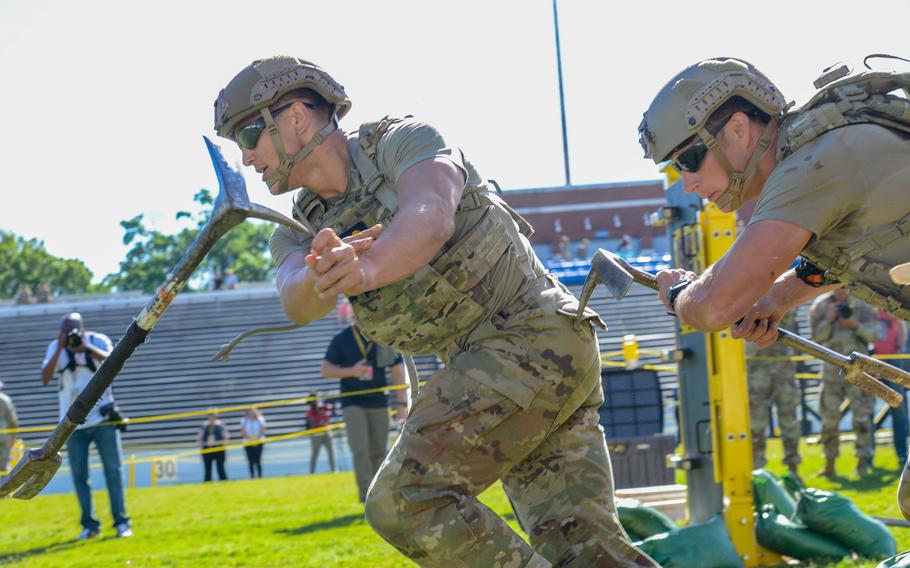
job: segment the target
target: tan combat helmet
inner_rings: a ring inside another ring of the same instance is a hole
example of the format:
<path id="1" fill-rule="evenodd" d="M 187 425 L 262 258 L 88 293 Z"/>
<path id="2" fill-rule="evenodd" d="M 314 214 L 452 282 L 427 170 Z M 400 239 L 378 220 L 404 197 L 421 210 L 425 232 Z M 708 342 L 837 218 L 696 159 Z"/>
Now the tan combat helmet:
<path id="1" fill-rule="evenodd" d="M 699 136 L 725 170 L 730 180 L 727 190 L 717 199 L 717 206 L 724 207 L 731 205 L 733 211 L 741 205 L 741 193 L 745 182 L 754 172 L 760 156 L 768 147 L 772 133 L 785 106 L 785 99 L 768 78 L 749 63 L 735 58 L 720 57 L 702 61 L 685 69 L 668 82 L 657 95 L 646 112 L 639 127 L 639 141 L 647 157 L 658 164 L 667 160 L 673 152 L 695 135 Z M 740 172 L 734 170 L 729 161 L 716 145 L 716 138 L 704 127 L 711 114 L 727 101 L 736 96 L 743 98 L 771 117 L 745 170 Z"/>
<path id="2" fill-rule="evenodd" d="M 351 102 L 341 85 L 322 69 L 313 63 L 290 56 L 275 56 L 255 61 L 238 73 L 220 93 L 215 103 L 214 127 L 218 135 L 234 141 L 238 123 L 259 112 L 278 152 L 280 167 L 265 181 L 270 187 L 279 182 L 279 194 L 288 191 L 288 176 L 292 167 L 303 159 L 337 128 L 337 122 L 351 109 Z M 303 88 L 312 89 L 333 106 L 333 118 L 295 156 L 289 156 L 285 150 L 269 107 L 286 93 Z"/>

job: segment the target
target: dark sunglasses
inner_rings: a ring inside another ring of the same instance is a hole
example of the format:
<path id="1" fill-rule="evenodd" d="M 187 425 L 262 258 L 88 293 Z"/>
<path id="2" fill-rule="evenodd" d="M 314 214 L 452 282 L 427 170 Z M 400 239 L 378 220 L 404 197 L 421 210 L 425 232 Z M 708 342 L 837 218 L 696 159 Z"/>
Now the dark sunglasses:
<path id="1" fill-rule="evenodd" d="M 251 150 L 255 148 L 261 133 L 266 128 L 265 119 L 261 117 L 248 125 L 238 130 L 236 134 L 236 141 L 241 148 Z M 292 101 L 275 109 L 270 111 L 273 117 L 275 117 L 298 101 Z"/>
<path id="2" fill-rule="evenodd" d="M 698 171 L 708 151 L 706 144 L 696 135 L 696 142 L 685 151 L 680 154 L 676 159 L 671 162 L 672 166 L 679 172 L 694 173 Z M 716 136 L 725 126 L 733 116 L 733 114 L 725 118 L 715 127 L 709 130 L 712 136 Z"/>
<path id="3" fill-rule="evenodd" d="M 699 138 L 698 140 L 673 160 L 672 165 L 677 171 L 682 172 L 694 173 L 698 171 L 708 151 L 707 145 Z"/>

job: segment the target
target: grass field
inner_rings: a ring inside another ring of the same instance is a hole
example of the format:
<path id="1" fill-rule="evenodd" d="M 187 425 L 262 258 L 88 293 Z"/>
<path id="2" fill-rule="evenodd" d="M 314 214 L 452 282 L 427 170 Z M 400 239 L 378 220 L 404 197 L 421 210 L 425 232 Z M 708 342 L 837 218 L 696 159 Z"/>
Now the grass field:
<path id="1" fill-rule="evenodd" d="M 364 520 L 351 473 L 340 473 L 206 484 L 191 484 L 132 490 L 126 496 L 136 535 L 130 539 L 114 539 L 105 491 L 96 491 L 96 506 L 104 526 L 101 537 L 84 543 L 73 540 L 79 530 L 77 501 L 73 495 L 40 496 L 31 501 L 3 500 L 0 504 L 0 564 L 59 567 L 166 566 L 228 566 L 391 567 L 414 566 L 374 534 Z M 875 467 L 863 481 L 851 481 L 854 464 L 851 446 L 845 445 L 838 465 L 841 476 L 831 481 L 811 476 L 823 466 L 819 446 L 804 446 L 801 473 L 809 486 L 836 490 L 853 498 L 865 512 L 877 516 L 900 517 L 895 501 L 897 466 L 891 447 L 880 447 Z M 518 529 L 504 494 L 497 484 L 481 498 Z M 893 528 L 899 550 L 910 550 L 910 529 Z M 768 451 L 772 464 L 780 460 L 780 446 L 773 440 Z M 845 561 L 837 566 L 875 566 L 875 561 Z M 770 468 L 774 473 L 783 473 L 780 467 Z"/>

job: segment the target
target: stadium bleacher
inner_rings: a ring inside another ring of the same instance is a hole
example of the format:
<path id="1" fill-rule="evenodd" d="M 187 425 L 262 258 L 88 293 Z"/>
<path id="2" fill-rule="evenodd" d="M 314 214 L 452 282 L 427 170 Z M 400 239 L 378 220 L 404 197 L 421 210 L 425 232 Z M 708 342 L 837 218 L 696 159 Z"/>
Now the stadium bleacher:
<path id="1" fill-rule="evenodd" d="M 337 382 L 320 376 L 320 366 L 329 341 L 340 328 L 334 313 L 297 331 L 253 336 L 237 346 L 228 362 L 212 362 L 210 357 L 237 334 L 252 327 L 280 324 L 286 321 L 273 286 L 228 291 L 185 293 L 176 299 L 144 345 L 138 348 L 114 383 L 116 399 L 126 415 L 132 418 L 305 397 L 312 391 L 337 391 Z M 72 311 L 82 312 L 88 329 L 106 333 L 115 343 L 148 300 L 143 297 L 120 297 L 113 295 L 47 304 L 0 307 L 0 379 L 6 383 L 4 389 L 15 401 L 23 427 L 54 425 L 57 421 L 56 380 L 45 387 L 40 384 L 40 367 L 48 342 L 56 336 L 61 316 Z M 635 334 L 642 349 L 668 349 L 674 346 L 673 320 L 665 314 L 653 291 L 634 285 L 625 299 L 618 303 L 601 288 L 596 291 L 590 305 L 602 315 L 610 329 L 599 336 L 602 352 L 620 351 L 622 335 Z M 203 416 L 130 425 L 124 436 L 125 443 L 191 443 Z M 304 405 L 294 404 L 265 409 L 271 434 L 291 433 L 303 429 Z M 664 399 L 673 398 L 676 386 L 676 373 L 662 370 L 659 378 Z M 440 364 L 433 355 L 415 358 L 422 379 L 426 379 Z M 32 445 L 44 439 L 46 432 L 23 433 L 26 443 Z M 569 286 L 578 296 L 581 286 Z"/>

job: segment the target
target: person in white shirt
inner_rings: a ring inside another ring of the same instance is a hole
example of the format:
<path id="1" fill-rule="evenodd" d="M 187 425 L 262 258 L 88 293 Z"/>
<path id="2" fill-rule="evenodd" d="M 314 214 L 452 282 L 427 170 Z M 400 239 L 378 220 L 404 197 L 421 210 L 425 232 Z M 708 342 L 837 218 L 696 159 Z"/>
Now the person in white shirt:
<path id="1" fill-rule="evenodd" d="M 246 412 L 241 422 L 241 434 L 244 442 L 251 442 L 261 440 L 265 438 L 266 430 L 266 422 L 261 412 L 256 407 L 251 407 Z M 262 477 L 262 468 L 261 461 L 264 445 L 263 443 L 244 445 L 249 467 L 251 478 Z"/>
<path id="2" fill-rule="evenodd" d="M 113 394 L 110 386 L 68 441 L 67 452 L 75 489 L 81 509 L 81 522 L 83 530 L 78 539 L 91 539 L 100 533 L 101 524 L 95 515 L 89 476 L 89 446 L 94 442 L 103 465 L 114 525 L 118 538 L 132 536 L 130 519 L 126 512 L 125 497 L 123 487 L 121 439 L 119 430 L 114 424 L 101 425 L 106 419 L 101 410 L 113 407 Z M 71 313 L 62 318 L 58 337 L 49 343 L 42 366 L 41 377 L 42 384 L 47 385 L 56 375 L 59 379 L 58 401 L 59 407 L 59 420 L 63 419 L 72 403 L 89 382 L 98 366 L 105 360 L 112 350 L 111 340 L 102 334 L 85 330 L 82 316 L 77 313 Z"/>

